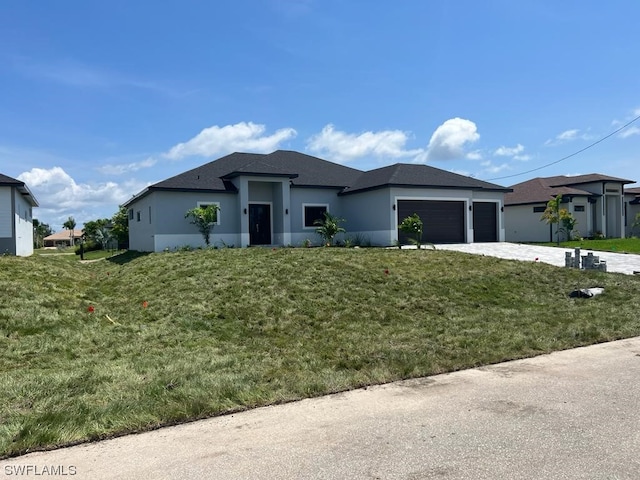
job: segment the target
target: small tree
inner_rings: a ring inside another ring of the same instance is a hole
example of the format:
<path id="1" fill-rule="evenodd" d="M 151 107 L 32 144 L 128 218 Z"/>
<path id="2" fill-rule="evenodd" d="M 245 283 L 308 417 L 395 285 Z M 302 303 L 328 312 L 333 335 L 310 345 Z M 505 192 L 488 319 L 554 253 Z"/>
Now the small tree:
<path id="1" fill-rule="evenodd" d="M 317 224 L 316 233 L 321 236 L 325 245 L 330 246 L 333 244 L 333 239 L 337 234 L 346 232 L 346 230 L 339 225 L 345 221 L 345 220 L 332 215 L 327 211 L 323 212 L 324 218 L 313 221 L 315 226 Z"/>
<path id="2" fill-rule="evenodd" d="M 210 235 L 217 220 L 218 212 L 220 208 L 214 204 L 198 207 L 191 209 L 186 212 L 185 217 L 191 219 L 190 223 L 196 225 L 196 226 L 203 237 L 207 246 L 210 246 Z"/>
<path id="3" fill-rule="evenodd" d="M 634 222 L 632 225 L 632 231 L 635 231 L 635 229 L 640 229 L 640 212 L 636 214 Z"/>
<path id="4" fill-rule="evenodd" d="M 560 229 L 566 233 L 568 241 L 573 239 L 573 231 L 578 223 L 571 213 L 566 209 L 560 209 L 559 213 L 560 223 L 562 226 Z"/>
<path id="5" fill-rule="evenodd" d="M 121 248 L 121 246 L 128 248 L 129 235 L 128 220 L 128 213 L 125 207 L 120 206 L 118 212 L 111 217 L 111 222 L 113 226 L 112 235 L 117 239 L 118 243 L 118 248 Z"/>
<path id="6" fill-rule="evenodd" d="M 406 234 L 410 237 L 410 241 L 416 245 L 420 250 L 423 233 L 423 223 L 419 216 L 415 213 L 405 218 L 398 227 L 402 232 Z"/>
<path id="7" fill-rule="evenodd" d="M 556 242 L 559 247 L 560 241 L 560 236 L 561 232 L 565 232 L 569 241 L 571 238 L 571 234 L 577 222 L 573 216 L 568 210 L 560 208 L 562 201 L 562 195 L 558 195 L 547 203 L 547 207 L 543 213 L 540 220 L 552 225 L 557 224 L 556 237 Z"/>
<path id="8" fill-rule="evenodd" d="M 50 226 L 45 223 L 41 223 L 38 219 L 34 218 L 32 222 L 34 230 L 34 248 L 40 248 L 43 246 L 43 242 L 44 238 L 52 234 L 52 230 Z"/>

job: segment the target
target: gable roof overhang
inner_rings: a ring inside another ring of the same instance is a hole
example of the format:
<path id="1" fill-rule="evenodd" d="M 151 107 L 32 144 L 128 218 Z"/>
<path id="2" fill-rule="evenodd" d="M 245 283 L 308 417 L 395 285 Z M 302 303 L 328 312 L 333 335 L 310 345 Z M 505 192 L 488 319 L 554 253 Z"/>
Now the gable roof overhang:
<path id="1" fill-rule="evenodd" d="M 124 202 L 121 206 L 127 208 L 137 201 L 142 199 L 150 194 L 154 192 L 181 192 L 204 193 L 236 194 L 239 192 L 231 182 L 225 182 L 225 185 L 229 184 L 228 188 L 222 189 L 193 188 L 183 187 L 169 187 L 149 186 L 140 192 Z"/>
<path id="2" fill-rule="evenodd" d="M 364 172 L 340 193 L 344 195 L 384 188 L 396 187 L 401 188 L 418 188 L 467 190 L 478 191 L 511 192 L 510 188 L 505 187 L 422 164 L 415 164 L 398 163 Z"/>
<path id="3" fill-rule="evenodd" d="M 36 198 L 24 182 L 2 174 L 0 174 L 0 186 L 8 186 L 16 188 L 18 192 L 20 192 L 30 204 L 33 207 L 38 207 L 39 204 Z"/>
<path id="4" fill-rule="evenodd" d="M 223 180 L 237 178 L 237 177 L 246 176 L 266 178 L 268 177 L 279 178 L 286 178 L 293 179 L 298 177 L 299 175 L 295 173 L 281 173 L 259 172 L 253 172 L 249 170 L 245 171 L 234 171 L 221 177 Z"/>
<path id="5" fill-rule="evenodd" d="M 425 189 L 452 190 L 484 191 L 507 193 L 512 191 L 511 189 L 498 187 L 496 188 L 487 188 L 463 186 L 441 185 L 398 183 L 388 183 L 384 184 L 374 185 L 353 190 L 351 189 L 344 189 L 338 194 L 341 196 L 359 193 L 388 188 L 402 188 Z"/>

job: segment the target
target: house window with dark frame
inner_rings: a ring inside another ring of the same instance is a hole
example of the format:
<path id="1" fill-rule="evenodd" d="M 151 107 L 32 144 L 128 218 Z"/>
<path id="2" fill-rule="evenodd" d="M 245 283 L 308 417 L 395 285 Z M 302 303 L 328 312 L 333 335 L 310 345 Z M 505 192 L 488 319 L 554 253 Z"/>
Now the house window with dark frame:
<path id="1" fill-rule="evenodd" d="M 316 227 L 315 222 L 318 220 L 324 220 L 324 213 L 328 211 L 328 205 L 303 205 L 304 223 L 304 228 L 312 228 Z"/>
<path id="2" fill-rule="evenodd" d="M 133 209 L 129 209 L 128 214 L 129 220 L 133 220 L 134 218 L 134 211 Z"/>
<path id="3" fill-rule="evenodd" d="M 583 205 L 574 205 L 574 212 L 585 212 L 585 206 Z"/>
<path id="4" fill-rule="evenodd" d="M 197 207 L 201 207 L 203 208 L 209 206 L 213 206 L 217 207 L 216 214 L 216 221 L 213 223 L 216 225 L 220 225 L 220 203 L 218 202 L 197 202 Z"/>
<path id="5" fill-rule="evenodd" d="M 139 223 L 141 220 L 141 213 L 142 212 L 138 211 L 136 213 L 136 219 Z"/>
<path id="6" fill-rule="evenodd" d="M 534 206 L 533 209 L 533 213 L 544 213 L 546 209 L 546 207 L 544 206 Z"/>

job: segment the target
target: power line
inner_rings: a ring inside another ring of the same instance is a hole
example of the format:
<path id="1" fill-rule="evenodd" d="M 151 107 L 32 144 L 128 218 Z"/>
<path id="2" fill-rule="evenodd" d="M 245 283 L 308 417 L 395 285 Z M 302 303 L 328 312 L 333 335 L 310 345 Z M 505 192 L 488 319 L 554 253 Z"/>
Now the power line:
<path id="1" fill-rule="evenodd" d="M 585 147 L 571 154 L 552 162 L 530 170 L 515 174 L 488 179 L 488 181 L 500 180 L 519 176 L 534 172 L 548 167 L 559 163 L 577 155 L 591 148 L 607 139 L 623 130 L 633 123 L 640 119 L 640 114 L 619 128 L 605 136 Z"/>

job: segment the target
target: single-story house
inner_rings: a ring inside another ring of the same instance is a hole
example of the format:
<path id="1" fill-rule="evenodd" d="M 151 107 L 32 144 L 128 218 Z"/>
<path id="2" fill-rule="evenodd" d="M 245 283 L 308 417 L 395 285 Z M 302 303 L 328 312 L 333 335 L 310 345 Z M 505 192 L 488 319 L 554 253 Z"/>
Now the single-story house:
<path id="1" fill-rule="evenodd" d="M 407 216 L 417 212 L 425 224 L 423 241 L 435 243 L 455 242 L 504 241 L 503 197 L 508 188 L 424 165 L 410 164 L 396 164 L 366 172 L 293 151 L 278 151 L 268 154 L 234 153 L 147 187 L 124 204 L 128 210 L 130 249 L 142 251 L 159 251 L 185 246 L 203 246 L 204 242 L 196 227 L 185 217 L 186 210 L 214 203 L 219 209 L 211 242 L 245 247 L 255 245 L 299 245 L 308 240 L 317 245 L 320 239 L 315 232 L 314 220 L 321 219 L 326 211 L 345 220 L 346 238 L 358 238 L 372 245 L 388 246 L 403 240 L 397 226 Z"/>
<path id="2" fill-rule="evenodd" d="M 633 226 L 636 221 L 636 216 L 640 215 L 640 187 L 635 187 L 631 188 L 625 188 L 624 193 L 625 210 L 626 214 L 625 218 L 626 234 L 627 237 L 633 236 L 640 237 L 640 226 Z M 640 221 L 639 217 L 638 221 Z"/>
<path id="3" fill-rule="evenodd" d="M 566 208 L 577 221 L 574 232 L 583 237 L 603 236 L 613 238 L 624 237 L 627 218 L 623 191 L 626 184 L 634 183 L 633 181 L 600 174 L 586 174 L 588 175 L 568 176 L 539 177 L 511 186 L 513 191 L 505 195 L 505 206 L 506 240 L 512 242 L 541 242 L 554 241 L 556 237 L 557 225 L 550 225 L 540 219 L 549 201 L 561 193 L 563 204 L 561 208 Z"/>
<path id="4" fill-rule="evenodd" d="M 83 234 L 83 230 L 70 230 L 66 229 L 55 233 L 46 237 L 43 239 L 45 248 L 50 247 L 69 247 L 76 244 L 76 242 L 82 239 Z"/>
<path id="5" fill-rule="evenodd" d="M 25 183 L 0 173 L 0 253 L 21 256 L 28 256 L 33 254 L 34 234 L 32 220 L 32 207 L 38 207 L 38 202 Z"/>

